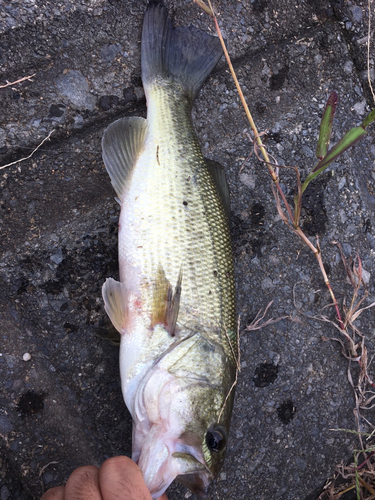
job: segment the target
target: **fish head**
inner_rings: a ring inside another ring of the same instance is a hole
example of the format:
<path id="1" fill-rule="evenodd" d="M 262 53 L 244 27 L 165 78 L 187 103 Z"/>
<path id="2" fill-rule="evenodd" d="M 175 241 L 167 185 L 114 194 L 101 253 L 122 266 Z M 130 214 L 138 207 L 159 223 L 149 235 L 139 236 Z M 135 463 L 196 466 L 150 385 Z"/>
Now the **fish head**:
<path id="1" fill-rule="evenodd" d="M 134 420 L 133 435 L 133 458 L 138 464 L 153 498 L 159 498 L 175 478 L 197 495 L 202 497 L 221 468 L 225 457 L 233 397 L 232 390 L 228 395 L 228 389 L 231 376 L 222 364 L 223 358 L 222 353 L 211 350 L 198 349 L 195 342 L 195 359 L 194 372 L 188 369 L 190 350 L 181 359 L 174 355 L 172 360 L 165 359 L 151 371 L 138 392 L 138 409 L 135 413 L 139 417 Z M 210 377 L 210 370 L 213 366 L 215 374 Z M 204 359 L 199 359 L 201 352 Z"/>
<path id="2" fill-rule="evenodd" d="M 227 437 L 228 429 L 223 423 L 219 423 L 200 417 L 195 419 L 193 414 L 184 421 L 183 415 L 188 413 L 180 406 L 175 404 L 173 408 L 170 408 L 171 414 L 169 420 L 164 419 L 160 422 L 150 426 L 147 422 L 148 431 L 143 440 L 139 454 L 138 464 L 153 498 L 159 498 L 175 478 L 194 493 L 199 496 L 206 492 L 210 484 L 221 468 L 224 461 L 227 445 Z M 135 436 L 133 442 L 140 442 Z"/>

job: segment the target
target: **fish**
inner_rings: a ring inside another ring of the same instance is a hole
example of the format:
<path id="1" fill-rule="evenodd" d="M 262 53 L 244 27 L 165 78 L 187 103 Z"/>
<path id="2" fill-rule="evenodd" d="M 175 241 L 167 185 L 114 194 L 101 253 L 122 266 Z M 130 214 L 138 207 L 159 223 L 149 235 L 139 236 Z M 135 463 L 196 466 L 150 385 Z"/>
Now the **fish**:
<path id="1" fill-rule="evenodd" d="M 147 117 L 124 117 L 109 125 L 102 138 L 102 156 L 120 205 L 118 248 L 120 282 L 108 277 L 102 288 L 105 310 L 120 335 L 120 371 L 123 396 L 133 421 L 132 458 L 138 465 L 153 499 L 159 498 L 175 478 L 197 495 L 204 495 L 222 466 L 227 448 L 237 371 L 238 353 L 234 270 L 230 232 L 230 197 L 223 167 L 203 157 L 192 123 L 191 112 L 195 97 L 223 53 L 219 39 L 194 27 L 174 27 L 164 5 L 156 0 L 149 2 L 144 17 L 141 44 L 141 73 L 147 104 Z"/>

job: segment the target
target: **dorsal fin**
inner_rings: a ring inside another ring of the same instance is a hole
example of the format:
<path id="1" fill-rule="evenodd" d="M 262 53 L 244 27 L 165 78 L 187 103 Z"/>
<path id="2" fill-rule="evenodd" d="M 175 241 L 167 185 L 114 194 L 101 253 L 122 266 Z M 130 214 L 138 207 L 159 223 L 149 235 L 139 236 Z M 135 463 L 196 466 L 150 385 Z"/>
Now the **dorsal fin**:
<path id="1" fill-rule="evenodd" d="M 128 178 L 130 177 L 131 172 L 144 148 L 147 129 L 147 120 L 140 117 L 125 117 L 114 122 L 105 130 L 102 141 L 102 155 L 106 168 L 118 197 L 122 203 L 122 201 Z"/>
<path id="2" fill-rule="evenodd" d="M 178 316 L 181 292 L 182 273 L 181 269 L 179 274 L 174 292 L 172 286 L 166 277 L 164 271 L 160 265 L 157 270 L 157 274 L 154 285 L 151 325 L 152 328 L 159 324 L 163 324 L 168 332 L 173 336 Z"/>
<path id="3" fill-rule="evenodd" d="M 222 165 L 215 161 L 207 158 L 205 158 L 206 163 L 213 178 L 217 187 L 218 191 L 223 203 L 226 212 L 229 220 L 231 215 L 230 204 L 230 194 L 228 185 L 226 180 L 225 173 L 225 169 Z"/>

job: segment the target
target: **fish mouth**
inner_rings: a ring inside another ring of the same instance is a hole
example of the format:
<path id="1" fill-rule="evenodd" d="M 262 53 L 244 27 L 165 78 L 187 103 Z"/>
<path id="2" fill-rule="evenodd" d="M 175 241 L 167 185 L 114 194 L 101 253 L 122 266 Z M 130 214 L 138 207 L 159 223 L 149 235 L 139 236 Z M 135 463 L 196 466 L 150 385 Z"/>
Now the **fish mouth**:
<path id="1" fill-rule="evenodd" d="M 214 477 L 213 473 L 203 464 L 193 456 L 187 453 L 177 453 L 173 453 L 173 457 L 182 460 L 186 468 L 183 474 L 179 474 L 175 479 L 186 487 L 194 494 L 200 498 L 204 498 L 211 483 Z"/>
<path id="2" fill-rule="evenodd" d="M 148 454 L 147 460 L 142 453 L 138 464 L 143 474 L 147 486 L 153 499 L 158 499 L 166 490 L 171 483 L 176 479 L 200 497 L 206 492 L 213 478 L 213 474 L 204 463 L 190 453 L 185 451 L 173 451 L 164 446 L 154 448 L 152 455 Z"/>

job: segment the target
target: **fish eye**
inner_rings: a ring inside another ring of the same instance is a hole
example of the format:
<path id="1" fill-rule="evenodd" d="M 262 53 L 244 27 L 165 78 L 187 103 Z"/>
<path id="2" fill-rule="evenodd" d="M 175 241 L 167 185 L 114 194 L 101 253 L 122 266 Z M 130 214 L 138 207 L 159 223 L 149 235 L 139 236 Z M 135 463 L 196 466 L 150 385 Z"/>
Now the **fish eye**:
<path id="1" fill-rule="evenodd" d="M 216 426 L 207 430 L 205 440 L 208 447 L 211 451 L 215 452 L 219 452 L 223 450 L 226 444 L 226 434 L 223 428 L 218 426 Z"/>

